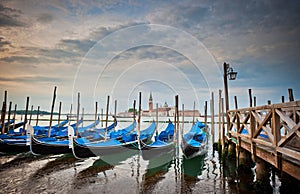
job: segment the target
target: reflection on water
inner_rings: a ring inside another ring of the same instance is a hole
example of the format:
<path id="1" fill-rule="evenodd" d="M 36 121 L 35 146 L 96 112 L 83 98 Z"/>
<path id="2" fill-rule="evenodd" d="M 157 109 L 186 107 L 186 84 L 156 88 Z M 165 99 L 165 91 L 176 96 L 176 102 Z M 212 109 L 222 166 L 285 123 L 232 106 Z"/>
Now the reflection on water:
<path id="1" fill-rule="evenodd" d="M 262 189 L 265 193 L 285 193 L 292 190 L 299 191 L 299 181 L 291 181 L 290 177 L 279 176 L 277 172 L 272 179 L 267 183 L 260 185 L 256 182 L 254 174 L 254 168 L 241 167 L 237 170 L 236 163 L 220 156 L 217 151 L 213 151 L 211 142 L 209 142 L 209 149 L 207 154 L 190 159 L 184 158 L 180 149 L 176 148 L 175 152 L 165 153 L 158 157 L 148 160 L 144 160 L 140 152 L 131 150 L 118 154 L 97 158 L 91 158 L 84 160 L 77 160 L 72 155 L 42 156 L 38 157 L 27 154 L 23 154 L 16 156 L 0 156 L 0 162 L 1 166 L 0 171 L 0 193 L 262 193 Z"/>
<path id="2" fill-rule="evenodd" d="M 197 182 L 203 179 L 201 175 L 204 167 L 204 160 L 206 155 L 201 155 L 190 159 L 186 159 L 183 155 L 181 166 L 182 166 L 181 171 L 182 171 L 181 178 L 181 193 L 191 193 Z"/>
<path id="3" fill-rule="evenodd" d="M 169 170 L 169 169 L 174 162 L 174 152 L 169 152 L 165 154 L 155 158 L 155 157 L 150 159 L 145 173 L 143 174 L 142 181 L 142 185 L 140 191 L 140 193 L 152 193 L 157 183 L 163 180 L 166 177 L 164 176 Z"/>

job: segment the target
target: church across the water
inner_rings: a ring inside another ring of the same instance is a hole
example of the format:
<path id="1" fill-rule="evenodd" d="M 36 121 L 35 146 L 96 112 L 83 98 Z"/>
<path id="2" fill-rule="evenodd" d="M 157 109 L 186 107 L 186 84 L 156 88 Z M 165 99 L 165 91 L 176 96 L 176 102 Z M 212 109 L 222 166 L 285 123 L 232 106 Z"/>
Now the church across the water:
<path id="1" fill-rule="evenodd" d="M 175 111 L 175 107 L 169 107 L 169 106 L 166 101 L 163 106 L 156 108 L 156 105 L 154 109 L 153 98 L 152 93 L 150 93 L 150 95 L 148 105 L 148 110 L 143 110 L 142 112 L 142 116 L 151 116 L 151 117 L 156 115 L 156 111 L 158 114 L 158 116 L 166 116 L 166 117 L 170 116 L 174 116 Z M 194 115 L 195 117 L 199 117 L 200 115 L 200 114 L 199 110 L 194 110 L 196 111 L 190 110 L 185 110 L 184 112 L 184 116 L 187 117 L 191 117 Z M 183 111 L 179 110 L 179 116 L 182 116 L 182 112 Z"/>

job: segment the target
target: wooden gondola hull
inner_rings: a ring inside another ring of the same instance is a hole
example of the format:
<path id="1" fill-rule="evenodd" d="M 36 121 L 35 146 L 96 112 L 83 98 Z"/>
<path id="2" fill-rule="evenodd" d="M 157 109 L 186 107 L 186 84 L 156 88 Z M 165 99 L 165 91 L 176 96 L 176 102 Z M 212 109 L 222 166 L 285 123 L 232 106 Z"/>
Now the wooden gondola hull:
<path id="1" fill-rule="evenodd" d="M 192 158 L 207 153 L 207 144 L 205 142 L 198 147 L 199 146 L 195 147 L 190 145 L 186 142 L 184 140 L 183 138 L 181 146 L 184 156 L 189 159 L 190 158 Z"/>
<path id="2" fill-rule="evenodd" d="M 158 147 L 152 147 L 147 145 L 143 145 L 142 150 L 142 156 L 144 160 L 150 160 L 161 156 L 167 154 L 173 153 L 175 151 L 175 147 L 173 143 L 171 143 L 169 144 L 164 146 Z"/>
<path id="3" fill-rule="evenodd" d="M 14 143 L 10 144 L 6 143 L 1 140 L 0 141 L 0 152 L 5 153 L 17 153 L 26 152 L 30 151 L 30 147 L 24 143 L 17 143 L 19 144 Z"/>
<path id="4" fill-rule="evenodd" d="M 76 142 L 74 138 L 73 142 L 74 150 L 73 154 L 77 157 L 79 158 L 83 158 L 99 156 L 105 156 L 115 154 L 123 153 L 128 151 L 129 150 L 138 150 L 138 141 L 131 142 L 126 144 L 126 143 L 118 145 L 108 146 L 91 146 L 81 145 Z M 141 140 L 141 144 L 149 142 L 151 139 L 151 137 Z"/>
<path id="5" fill-rule="evenodd" d="M 121 153 L 129 149 L 123 146 L 103 146 L 99 147 L 93 146 L 87 146 L 78 144 L 76 141 L 73 141 L 74 147 L 74 155 L 79 158 L 84 158 L 91 157 L 108 155 Z"/>
<path id="6" fill-rule="evenodd" d="M 72 151 L 69 147 L 69 145 L 67 144 L 50 144 L 46 142 L 40 141 L 33 137 L 32 136 L 31 145 L 31 152 L 35 154 L 39 154 L 43 155 L 48 154 L 62 154 L 71 153 Z"/>

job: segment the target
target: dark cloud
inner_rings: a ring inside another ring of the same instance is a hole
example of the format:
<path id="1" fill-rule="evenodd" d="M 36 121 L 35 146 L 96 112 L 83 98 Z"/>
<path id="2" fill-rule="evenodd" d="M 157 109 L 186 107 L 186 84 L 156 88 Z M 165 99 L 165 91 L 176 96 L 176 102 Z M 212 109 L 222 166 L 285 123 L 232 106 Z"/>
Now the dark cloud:
<path id="1" fill-rule="evenodd" d="M 44 14 L 40 14 L 37 19 L 38 22 L 43 23 L 48 23 L 52 22 L 54 18 L 53 17 L 51 14 L 43 13 Z"/>
<path id="2" fill-rule="evenodd" d="M 7 63 L 20 62 L 26 64 L 35 64 L 39 62 L 39 59 L 37 57 L 27 56 L 11 56 L 9 57 L 5 57 L 0 59 L 0 61 L 7 62 Z"/>
<path id="3" fill-rule="evenodd" d="M 39 76 L 21 76 L 19 77 L 0 77 L 0 81 L 3 82 L 24 82 L 29 83 L 44 82 L 49 83 L 47 82 L 53 83 L 65 81 L 61 78 L 59 77 L 55 77 Z"/>
<path id="4" fill-rule="evenodd" d="M 19 20 L 21 12 L 21 11 L 7 7 L 4 7 L 4 6 L 0 4 L 0 27 L 16 27 L 25 26 L 25 24 Z"/>
<path id="5" fill-rule="evenodd" d="M 12 45 L 10 41 L 5 40 L 5 38 L 0 36 L 0 52 L 7 51 L 8 51 L 8 47 L 12 47 Z"/>

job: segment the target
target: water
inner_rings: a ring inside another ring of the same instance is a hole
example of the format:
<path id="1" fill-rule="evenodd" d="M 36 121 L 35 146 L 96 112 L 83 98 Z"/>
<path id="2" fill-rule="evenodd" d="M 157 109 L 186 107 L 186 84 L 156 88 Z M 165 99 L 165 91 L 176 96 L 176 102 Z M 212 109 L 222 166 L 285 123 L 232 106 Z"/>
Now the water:
<path id="1" fill-rule="evenodd" d="M 289 177 L 287 178 L 276 173 L 272 176 L 268 182 L 262 185 L 258 185 L 255 181 L 254 168 L 242 171 L 237 174 L 236 162 L 226 159 L 224 161 L 217 151 L 212 149 L 212 141 L 209 141 L 207 154 L 188 160 L 183 157 L 180 149 L 177 149 L 176 154 L 166 154 L 158 158 L 150 160 L 144 160 L 142 156 L 139 152 L 129 151 L 121 154 L 104 157 L 89 158 L 85 160 L 77 160 L 71 155 L 37 156 L 33 156 L 28 153 L 24 153 L 16 155 L 4 155 L 0 157 L 0 193 L 288 193 L 292 190 L 299 191 L 299 181 L 294 181 Z M 186 131 L 190 128 L 191 124 L 187 122 L 185 125 Z M 130 124 L 127 122 L 117 124 L 122 127 Z M 166 124 L 160 124 L 159 130 L 162 130 Z M 148 123 L 143 123 L 142 128 L 150 124 Z"/>

